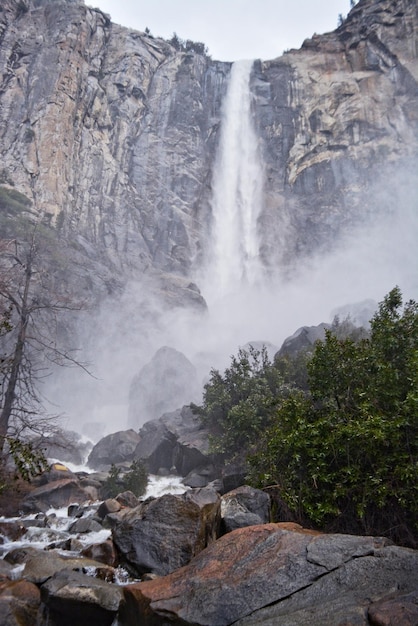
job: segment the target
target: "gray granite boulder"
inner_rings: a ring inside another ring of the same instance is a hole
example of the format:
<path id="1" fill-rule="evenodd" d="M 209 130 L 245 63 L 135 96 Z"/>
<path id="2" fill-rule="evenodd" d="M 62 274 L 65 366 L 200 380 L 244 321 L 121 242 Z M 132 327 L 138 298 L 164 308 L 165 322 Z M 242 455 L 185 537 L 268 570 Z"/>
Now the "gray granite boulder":
<path id="1" fill-rule="evenodd" d="M 246 485 L 244 485 L 234 490 L 223 495 L 221 499 L 221 517 L 222 521 L 221 526 L 223 532 L 230 532 L 238 528 L 254 525 L 268 523 L 270 520 L 270 499 L 269 495 L 262 491 Z"/>
<path id="2" fill-rule="evenodd" d="M 163 575 L 170 573 L 186 564 L 218 536 L 220 519 L 220 499 L 217 493 L 210 489 L 196 489 L 181 495 L 165 495 L 156 499 L 149 499 L 133 509 L 126 512 L 122 517 L 119 512 L 119 521 L 113 526 L 112 533 L 114 543 L 119 553 L 121 562 L 125 562 L 130 569 L 141 575 L 148 573 Z"/>
<path id="3" fill-rule="evenodd" d="M 112 464 L 127 463 L 132 461 L 134 452 L 140 438 L 136 431 L 129 429 L 130 430 L 119 431 L 108 435 L 104 437 L 94 446 L 89 455 L 87 463 L 93 469 L 100 471 L 107 471 Z"/>
<path id="4" fill-rule="evenodd" d="M 391 545 L 383 538 L 332 534 L 326 535 L 300 529 L 289 531 L 276 523 L 241 528 L 225 535 L 202 551 L 185 567 L 159 579 L 134 584 L 124 588 L 125 601 L 121 610 L 121 621 L 124 626 L 133 626 L 146 616 L 150 623 L 174 623 L 186 625 L 249 626 L 307 626 L 311 625 L 332 626 L 338 624 L 369 625 L 368 611 L 373 603 L 389 595 L 410 593 L 418 589 L 418 551 Z M 393 622 L 375 622 L 380 624 Z"/>
<path id="5" fill-rule="evenodd" d="M 145 422 L 158 418 L 165 413 L 173 411 L 182 406 L 198 399 L 198 395 L 200 388 L 195 367 L 182 353 L 172 348 L 165 346 L 157 351 L 149 363 L 145 365 L 132 381 L 129 394 L 129 425 L 136 428 Z"/>

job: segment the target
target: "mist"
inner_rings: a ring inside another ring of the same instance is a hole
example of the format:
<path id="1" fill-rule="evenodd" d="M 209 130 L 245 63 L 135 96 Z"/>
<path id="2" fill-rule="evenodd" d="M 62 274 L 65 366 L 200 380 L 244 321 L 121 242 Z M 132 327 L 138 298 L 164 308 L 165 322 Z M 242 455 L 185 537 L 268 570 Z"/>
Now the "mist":
<path id="1" fill-rule="evenodd" d="M 262 190 L 255 184 L 263 178 L 263 167 L 255 144 L 256 137 L 251 125 L 251 113 L 245 93 L 249 80 L 249 65 L 236 63 L 237 70 L 225 103 L 222 135 L 214 169 L 212 210 L 214 221 L 212 231 L 207 237 L 207 264 L 203 267 L 196 267 L 190 277 L 199 286 L 207 304 L 207 310 L 198 310 L 185 302 L 183 307 L 169 308 L 150 277 L 142 276 L 128 284 L 120 296 L 106 300 L 94 314 L 83 314 L 78 321 L 83 361 L 90 362 L 94 378 L 76 370 L 59 372 L 48 392 L 65 414 L 63 425 L 98 438 L 104 434 L 127 428 L 129 391 L 132 380 L 151 359 L 159 348 L 167 346 L 179 351 L 195 366 L 201 390 L 212 368 L 223 369 L 240 347 L 252 341 L 268 344 L 272 353 L 301 326 L 331 322 L 336 310 L 345 307 L 355 321 L 355 304 L 368 300 L 379 302 L 397 284 L 406 300 L 418 298 L 417 252 L 418 230 L 417 193 L 417 163 L 411 162 L 394 174 L 393 168 L 368 187 L 366 206 L 371 207 L 355 225 L 351 224 L 321 252 L 308 258 L 295 259 L 291 275 L 287 268 L 277 267 L 274 273 L 263 271 L 259 257 L 254 252 L 261 244 L 262 234 L 256 227 L 262 204 Z M 200 393 L 191 390 L 184 403 L 200 401 Z M 238 137 L 244 132 L 250 143 L 243 149 Z M 145 414 L 138 417 L 137 429 L 150 417 Z M 242 102 L 238 113 L 232 101 Z M 284 227 L 282 240 L 289 236 Z"/>

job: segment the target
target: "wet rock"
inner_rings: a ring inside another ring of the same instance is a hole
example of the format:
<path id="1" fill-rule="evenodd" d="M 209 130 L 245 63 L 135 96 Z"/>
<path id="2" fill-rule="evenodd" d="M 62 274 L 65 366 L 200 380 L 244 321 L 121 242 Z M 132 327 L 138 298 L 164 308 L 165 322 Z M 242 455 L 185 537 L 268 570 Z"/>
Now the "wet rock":
<path id="1" fill-rule="evenodd" d="M 369 621 L 372 626 L 416 626 L 418 623 L 418 589 L 408 594 L 398 593 L 374 603 L 368 608 L 368 617 Z"/>
<path id="2" fill-rule="evenodd" d="M 41 613 L 40 608 L 41 602 L 39 589 L 33 584 L 29 582 L 21 580 L 17 581 L 0 581 L 0 618 L 2 626 L 32 626 L 35 624 L 41 624 Z"/>
<path id="3" fill-rule="evenodd" d="M 153 581 L 133 584 L 124 589 L 126 603 L 122 609 L 121 622 L 126 626 L 131 626 L 144 616 L 149 620 L 165 620 L 170 623 L 226 626 L 230 624 L 274 626 L 281 623 L 291 626 L 314 624 L 333 626 L 344 623 L 367 624 L 367 608 L 373 598 L 380 598 L 397 585 L 408 591 L 416 589 L 418 584 L 415 574 L 418 566 L 418 552 L 389 545 L 381 538 L 340 535 L 314 535 L 304 532 L 287 531 L 274 523 L 239 529 L 225 535 L 202 551 L 187 565 L 180 570 Z"/>
<path id="4" fill-rule="evenodd" d="M 71 524 L 69 528 L 69 532 L 75 534 L 81 534 L 100 531 L 102 528 L 101 524 L 97 521 L 91 518 L 80 518 Z"/>
<path id="5" fill-rule="evenodd" d="M 53 463 L 50 467 L 48 471 L 43 473 L 34 481 L 40 485 L 43 485 L 64 479 L 70 479 L 77 480 L 76 475 L 67 467 L 61 463 Z"/>
<path id="6" fill-rule="evenodd" d="M 89 455 L 87 463 L 90 468 L 97 470 L 108 470 L 112 464 L 117 464 L 129 462 L 133 461 L 133 454 L 137 445 L 140 440 L 138 433 L 131 429 L 124 431 L 119 431 L 108 435 L 103 438 L 94 446 Z"/>
<path id="7" fill-rule="evenodd" d="M 55 481 L 42 486 L 35 489 L 22 500 L 22 510 L 26 512 L 34 512 L 41 511 L 46 512 L 50 507 L 60 508 L 66 506 L 74 502 L 83 502 L 88 500 L 88 496 L 80 486 L 77 480 L 73 478 L 68 478 Z"/>
<path id="8" fill-rule="evenodd" d="M 39 551 L 38 553 L 28 557 L 25 561 L 25 567 L 23 571 L 22 577 L 27 580 L 36 584 L 42 584 L 52 576 L 58 572 L 65 570 L 84 572 L 82 571 L 88 571 L 94 574 L 96 570 L 104 572 L 106 567 L 102 563 L 89 559 L 81 557 L 67 557 L 54 552 L 44 551 Z M 113 572 L 112 568 L 107 568 L 108 576 L 113 579 Z"/>
<path id="9" fill-rule="evenodd" d="M 97 511 L 97 515 L 100 519 L 104 519 L 109 513 L 113 513 L 117 512 L 121 510 L 122 506 L 116 499 L 110 498 L 103 501 L 99 506 Z"/>
<path id="10" fill-rule="evenodd" d="M 104 542 L 93 544 L 85 548 L 81 552 L 81 556 L 88 558 L 112 567 L 116 567 L 118 560 L 116 550 L 114 546 L 113 541 L 110 539 Z"/>
<path id="11" fill-rule="evenodd" d="M 134 509 L 127 511 L 121 521 L 117 522 L 112 529 L 113 540 L 120 555 L 121 561 L 126 563 L 140 575 L 150 572 L 161 575 L 167 574 L 184 565 L 216 538 L 219 530 L 220 514 L 220 497 L 210 489 L 198 489 L 179 495 L 166 495 L 156 499 L 147 500 Z"/>
<path id="12" fill-rule="evenodd" d="M 222 496 L 221 501 L 221 516 L 222 520 L 221 527 L 223 532 L 230 532 L 235 529 L 253 525 L 269 523 L 270 519 L 270 499 L 267 493 L 260 490 L 244 485 Z"/>
<path id="13" fill-rule="evenodd" d="M 11 573 L 13 569 L 13 566 L 9 563 L 3 559 L 0 559 L 0 580 L 2 580 L 5 578 L 11 578 Z"/>
<path id="14" fill-rule="evenodd" d="M 140 434 L 140 440 L 134 452 L 134 458 L 142 460 L 147 468 L 148 472 L 156 474 L 162 468 L 169 469 L 173 464 L 173 453 L 176 443 L 176 438 L 174 434 L 170 432 L 166 425 L 159 420 L 147 422 L 141 429 Z"/>
<path id="15" fill-rule="evenodd" d="M 42 553 L 42 551 L 32 546 L 21 547 L 12 549 L 5 555 L 4 560 L 13 565 L 16 565 L 24 563 L 30 558 L 38 554 Z"/>
<path id="16" fill-rule="evenodd" d="M 79 572 L 61 571 L 51 577 L 41 588 L 41 594 L 42 600 L 46 607 L 48 618 L 48 623 L 52 626 L 91 626 L 95 624 L 102 626 L 110 626 L 114 620 L 119 608 L 121 597 L 121 592 L 120 588 L 99 579 L 88 576 Z"/>
<path id="17" fill-rule="evenodd" d="M 0 522 L 0 534 L 4 537 L 11 541 L 15 541 L 19 539 L 26 531 L 26 527 L 23 523 L 16 521 L 11 522 Z"/>
<path id="18" fill-rule="evenodd" d="M 132 491 L 124 491 L 116 496 L 115 500 L 123 507 L 126 507 L 133 508 L 139 505 L 139 500 Z"/>
<path id="19" fill-rule="evenodd" d="M 135 458 L 142 459 L 151 473 L 157 473 L 163 470 L 173 474 L 173 467 L 178 475 L 185 476 L 194 471 L 206 470 L 212 463 L 212 457 L 209 451 L 209 441 L 207 431 L 202 428 L 199 418 L 192 412 L 189 406 L 185 406 L 180 409 L 163 415 L 159 419 L 145 423 L 140 430 L 141 439 L 134 453 Z M 207 484 L 201 478 L 201 487 Z"/>

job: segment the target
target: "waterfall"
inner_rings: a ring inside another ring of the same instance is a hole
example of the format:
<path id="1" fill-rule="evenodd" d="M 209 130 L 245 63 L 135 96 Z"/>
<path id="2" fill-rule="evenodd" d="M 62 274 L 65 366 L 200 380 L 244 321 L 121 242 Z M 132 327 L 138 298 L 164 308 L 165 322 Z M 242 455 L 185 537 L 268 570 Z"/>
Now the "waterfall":
<path id="1" fill-rule="evenodd" d="M 245 60 L 234 63 L 231 70 L 230 81 L 223 108 L 220 142 L 214 168 L 212 206 L 213 221 L 211 251 L 207 270 L 205 295 L 216 294 L 217 298 L 233 293 L 245 285 L 255 285 L 261 274 L 261 264 L 259 254 L 259 241 L 257 229 L 257 219 L 260 212 L 263 181 L 263 173 L 258 152 L 258 141 L 252 121 L 251 106 L 250 78 L 253 62 Z"/>

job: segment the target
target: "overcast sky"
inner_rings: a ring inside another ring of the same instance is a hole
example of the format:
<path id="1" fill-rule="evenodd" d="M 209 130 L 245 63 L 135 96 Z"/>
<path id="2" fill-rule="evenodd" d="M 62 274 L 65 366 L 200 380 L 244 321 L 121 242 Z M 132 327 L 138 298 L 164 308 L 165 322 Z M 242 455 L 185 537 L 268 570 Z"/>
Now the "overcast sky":
<path id="1" fill-rule="evenodd" d="M 284 50 L 292 48 L 299 48 L 304 40 L 316 33 L 320 34 L 334 30 L 337 26 L 339 14 L 347 15 L 350 7 L 350 0 L 93 0 L 85 0 L 87 5 L 97 7 L 110 14 L 113 22 L 141 31 L 148 27 L 153 35 L 169 39 L 175 31 L 180 38 L 203 42 L 209 47 L 209 52 L 213 59 L 231 61 L 247 58 L 271 59 L 281 55 Z"/>

